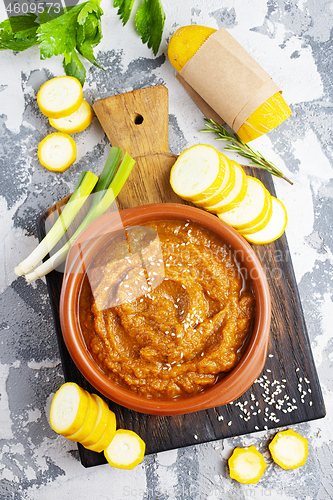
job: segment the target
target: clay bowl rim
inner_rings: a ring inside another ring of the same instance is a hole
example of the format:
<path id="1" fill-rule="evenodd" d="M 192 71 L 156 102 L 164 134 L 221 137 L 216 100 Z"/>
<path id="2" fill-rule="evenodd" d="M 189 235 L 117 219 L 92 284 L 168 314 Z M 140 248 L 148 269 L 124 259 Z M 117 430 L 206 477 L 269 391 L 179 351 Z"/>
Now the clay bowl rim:
<path id="1" fill-rule="evenodd" d="M 105 214 L 97 219 L 84 230 L 72 246 L 67 257 L 59 305 L 60 321 L 64 340 L 71 356 L 79 370 L 94 388 L 113 402 L 130 409 L 147 414 L 166 415 L 184 414 L 224 405 L 239 398 L 252 384 L 260 374 L 266 360 L 271 316 L 271 304 L 268 283 L 262 267 L 252 248 L 239 233 L 212 214 L 192 206 L 170 203 L 157 203 Z M 111 225 L 115 231 L 125 226 L 131 226 L 160 219 L 169 220 L 184 220 L 194 222 L 210 230 L 226 242 L 234 250 L 244 252 L 243 264 L 251 275 L 256 306 L 253 330 L 242 357 L 234 369 L 212 386 L 196 394 L 172 399 L 147 398 L 131 391 L 110 380 L 97 365 L 90 354 L 81 335 L 77 315 L 79 294 L 86 267 L 82 265 L 81 255 L 85 253 L 85 263 L 89 262 L 96 252 L 109 238 Z"/>

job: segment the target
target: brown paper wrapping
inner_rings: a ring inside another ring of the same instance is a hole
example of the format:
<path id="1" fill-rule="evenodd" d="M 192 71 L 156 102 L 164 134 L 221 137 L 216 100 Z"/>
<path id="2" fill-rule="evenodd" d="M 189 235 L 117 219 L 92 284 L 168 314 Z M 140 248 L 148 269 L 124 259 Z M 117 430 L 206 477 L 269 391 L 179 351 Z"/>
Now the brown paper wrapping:
<path id="1" fill-rule="evenodd" d="M 225 122 L 236 132 L 251 114 L 270 97 L 277 92 L 281 91 L 268 74 L 232 36 L 223 28 L 211 35 L 196 53 L 182 69 L 177 78 L 207 118 L 212 118 L 217 122 L 221 124 Z"/>

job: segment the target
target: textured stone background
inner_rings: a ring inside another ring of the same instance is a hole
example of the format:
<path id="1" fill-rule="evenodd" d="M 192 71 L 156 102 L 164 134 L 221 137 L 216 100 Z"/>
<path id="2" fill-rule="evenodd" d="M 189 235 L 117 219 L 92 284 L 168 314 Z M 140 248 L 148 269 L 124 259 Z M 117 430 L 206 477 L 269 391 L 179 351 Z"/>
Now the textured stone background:
<path id="1" fill-rule="evenodd" d="M 291 187 L 283 181 L 275 180 L 278 195 L 286 205 L 289 216 L 287 234 L 311 342 L 327 409 L 327 416 L 320 420 L 297 425 L 293 428 L 309 439 L 309 457 L 305 466 L 295 471 L 284 471 L 272 463 L 267 452 L 267 442 L 273 432 L 254 434 L 144 457 L 143 463 L 130 472 L 112 469 L 107 465 L 84 470 L 79 460 L 76 445 L 55 434 L 48 424 L 47 417 L 51 399 L 63 378 L 46 286 L 42 279 L 28 286 L 23 279 L 14 277 L 13 269 L 36 245 L 36 220 L 39 214 L 73 189 L 80 172 L 91 167 L 99 174 L 110 146 L 96 118 L 90 128 L 77 136 L 78 160 L 67 172 L 58 176 L 42 168 L 37 159 L 37 144 L 51 129 L 36 105 L 36 92 L 46 79 L 63 74 L 60 58 L 41 62 L 36 48 L 19 54 L 4 51 L 0 53 L 0 117 L 1 137 L 0 228 L 1 240 L 0 263 L 0 320 L 1 338 L 0 361 L 0 499 L 55 500 L 69 498 L 105 500 L 178 499 L 274 498 L 287 499 L 333 499 L 333 457 L 332 444 L 333 374 L 332 279 L 333 163 L 332 132 L 333 118 L 332 55 L 333 2 L 322 0 L 182 0 L 162 0 L 167 16 L 162 46 L 157 59 L 141 42 L 130 23 L 123 29 L 110 0 L 102 0 L 104 38 L 98 49 L 97 58 L 107 71 L 87 66 L 87 79 L 84 89 L 85 98 L 91 103 L 98 98 L 160 83 L 168 86 L 170 105 L 170 150 L 175 153 L 198 142 L 214 142 L 214 138 L 197 131 L 204 125 L 201 114 L 175 79 L 173 69 L 165 56 L 169 37 L 180 26 L 190 24 L 208 25 L 216 28 L 225 27 L 262 65 L 282 88 L 294 115 L 269 135 L 255 140 L 254 146 L 278 164 L 295 185 Z M 245 486 L 230 480 L 227 469 L 227 460 L 233 447 L 254 444 L 264 452 L 269 465 L 258 486 Z M 1 5 L 1 20 L 6 17 Z"/>

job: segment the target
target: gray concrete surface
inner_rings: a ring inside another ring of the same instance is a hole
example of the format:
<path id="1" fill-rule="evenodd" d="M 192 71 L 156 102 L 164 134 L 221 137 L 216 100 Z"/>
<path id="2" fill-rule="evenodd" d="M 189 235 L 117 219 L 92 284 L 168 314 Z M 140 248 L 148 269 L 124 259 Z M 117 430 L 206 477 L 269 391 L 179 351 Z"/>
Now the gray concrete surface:
<path id="1" fill-rule="evenodd" d="M 332 141 L 333 119 L 332 54 L 333 2 L 324 0 L 253 0 L 249 1 L 233 0 L 162 0 L 167 16 L 163 41 L 157 59 L 140 41 L 131 23 L 123 29 L 110 0 L 102 0 L 104 37 L 96 53 L 106 72 L 88 65 L 84 95 L 88 101 L 145 86 L 162 83 L 168 87 L 170 104 L 170 150 L 176 154 L 194 143 L 207 142 L 217 145 L 213 138 L 197 131 L 204 125 L 202 115 L 175 79 L 175 73 L 165 55 L 169 38 L 179 26 L 191 24 L 225 27 L 262 65 L 282 88 L 294 114 L 282 126 L 254 142 L 254 146 L 275 162 L 294 182 L 293 187 L 280 180 L 275 181 L 278 195 L 287 207 L 289 218 L 287 233 L 310 339 L 328 413 L 324 419 L 296 425 L 292 428 L 309 439 L 309 456 L 305 466 L 294 471 L 284 471 L 273 463 L 267 452 L 267 443 L 274 431 L 253 434 L 148 456 L 132 471 L 113 470 L 107 465 L 86 469 L 80 464 L 76 445 L 55 434 L 49 425 L 47 416 L 53 394 L 63 381 L 63 377 L 45 280 L 29 284 L 14 275 L 13 268 L 37 245 L 36 220 L 40 213 L 72 190 L 81 171 L 91 167 L 99 174 L 110 146 L 96 118 L 89 129 L 77 136 L 78 160 L 65 174 L 57 175 L 44 169 L 37 159 L 37 144 L 52 129 L 37 107 L 36 94 L 45 79 L 63 74 L 60 57 L 41 62 L 36 48 L 20 53 L 0 52 L 0 115 L 1 137 L 0 228 L 1 240 L 0 263 L 0 479 L 0 500 L 55 500 L 71 498 L 105 500 L 178 499 L 233 499 L 260 498 L 310 500 L 333 499 L 333 420 L 333 329 L 332 324 L 333 302 L 333 238 L 332 234 L 333 208 L 333 154 Z M 269 466 L 258 485 L 242 485 L 228 478 L 227 460 L 233 447 L 254 444 L 263 452 Z M 1 4 L 1 20 L 6 16 Z"/>

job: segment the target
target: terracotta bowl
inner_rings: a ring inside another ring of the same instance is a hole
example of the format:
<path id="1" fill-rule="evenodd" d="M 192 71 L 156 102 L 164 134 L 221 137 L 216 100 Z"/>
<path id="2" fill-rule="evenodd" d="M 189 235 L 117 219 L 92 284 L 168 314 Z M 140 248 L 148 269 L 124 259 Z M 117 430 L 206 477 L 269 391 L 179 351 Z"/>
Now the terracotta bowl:
<path id="1" fill-rule="evenodd" d="M 95 221 L 81 234 L 72 247 L 67 258 L 60 302 L 60 314 L 61 326 L 65 343 L 76 365 L 88 381 L 101 393 L 114 402 L 130 409 L 145 413 L 164 415 L 184 414 L 223 405 L 235 400 L 247 390 L 259 375 L 265 363 L 270 325 L 271 309 L 269 289 L 264 272 L 257 257 L 251 247 L 239 233 L 216 217 L 200 209 L 181 204 L 151 204 L 104 215 Z M 229 373 L 212 386 L 194 395 L 170 399 L 147 398 L 131 391 L 110 380 L 97 365 L 90 354 L 81 333 L 78 320 L 78 299 L 82 282 L 86 271 L 86 267 L 102 246 L 110 239 L 112 231 L 116 231 L 128 226 L 133 226 L 160 219 L 169 220 L 191 221 L 213 232 L 227 243 L 237 254 L 243 256 L 243 264 L 252 279 L 252 286 L 255 298 L 255 316 L 253 330 L 240 361 Z"/>

